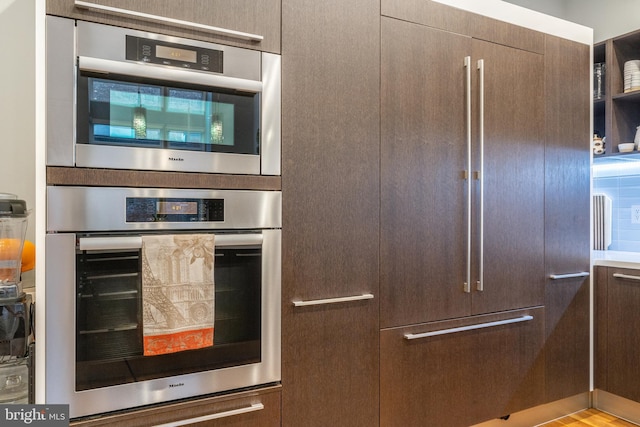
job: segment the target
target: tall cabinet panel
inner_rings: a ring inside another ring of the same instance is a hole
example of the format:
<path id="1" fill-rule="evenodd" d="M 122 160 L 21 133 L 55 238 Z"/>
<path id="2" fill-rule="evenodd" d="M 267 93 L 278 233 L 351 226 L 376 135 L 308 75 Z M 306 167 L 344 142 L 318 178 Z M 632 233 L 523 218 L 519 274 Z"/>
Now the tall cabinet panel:
<path id="1" fill-rule="evenodd" d="M 377 0 L 338 1 L 284 0 L 282 38 L 283 122 L 282 126 L 283 256 L 282 380 L 283 390 L 282 406 L 283 426 L 323 426 L 342 425 L 367 427 L 378 425 L 379 329 L 378 259 L 379 255 L 379 58 L 380 8 Z"/>
<path id="2" fill-rule="evenodd" d="M 544 304 L 544 220 L 543 55 L 487 42 L 383 16 L 382 28 L 381 178 L 381 327 L 390 327 L 540 305 Z"/>
<path id="3" fill-rule="evenodd" d="M 473 315 L 544 304 L 544 108 L 543 55 L 474 39 L 472 60 L 477 78 L 474 87 L 473 127 L 474 131 L 474 171 L 479 171 L 478 179 L 474 179 L 474 246 L 477 264 L 473 271 Z"/>
<path id="4" fill-rule="evenodd" d="M 467 96 L 464 60 L 471 52 L 471 38 L 403 21 L 382 17 L 381 124 L 381 190 L 382 196 L 381 221 L 381 327 L 390 327 L 446 318 L 468 315 L 471 309 L 470 294 L 464 292 L 467 261 L 467 182 L 463 174 L 467 161 L 466 104 Z"/>
<path id="5" fill-rule="evenodd" d="M 589 127 L 590 78 L 589 73 L 589 46 L 547 35 L 545 56 L 546 150 L 545 177 L 545 260 L 546 281 L 545 294 L 546 318 L 546 401 L 553 401 L 589 391 L 589 311 L 590 221 L 589 217 L 590 203 L 589 172 L 590 166 L 589 145 L 591 138 Z M 567 75 L 572 76 L 572 80 L 567 83 Z"/>

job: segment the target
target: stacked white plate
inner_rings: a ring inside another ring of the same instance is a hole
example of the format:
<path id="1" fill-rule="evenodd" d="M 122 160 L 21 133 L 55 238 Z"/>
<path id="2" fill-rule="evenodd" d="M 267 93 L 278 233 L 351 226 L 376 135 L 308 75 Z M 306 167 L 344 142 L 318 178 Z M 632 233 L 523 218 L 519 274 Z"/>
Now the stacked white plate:
<path id="1" fill-rule="evenodd" d="M 640 89 L 640 60 L 631 60 L 624 63 L 624 91 L 625 93 L 633 91 Z"/>

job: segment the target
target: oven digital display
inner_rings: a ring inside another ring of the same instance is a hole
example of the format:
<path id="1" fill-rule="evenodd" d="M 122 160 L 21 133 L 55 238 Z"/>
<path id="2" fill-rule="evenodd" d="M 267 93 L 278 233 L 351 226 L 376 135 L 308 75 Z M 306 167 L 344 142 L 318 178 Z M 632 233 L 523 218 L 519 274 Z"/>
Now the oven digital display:
<path id="1" fill-rule="evenodd" d="M 211 222 L 224 222 L 224 199 L 203 199 L 181 198 L 168 198 L 128 197 L 126 200 L 126 222 L 131 223 L 172 222 L 176 223 Z"/>
<path id="2" fill-rule="evenodd" d="M 158 201 L 156 207 L 156 213 L 161 215 L 174 214 L 197 214 L 198 210 L 198 206 L 197 202 L 171 201 Z"/>
<path id="3" fill-rule="evenodd" d="M 197 63 L 197 52 L 195 51 L 158 45 L 156 47 L 156 57 L 160 58 L 183 61 L 184 62 Z"/>

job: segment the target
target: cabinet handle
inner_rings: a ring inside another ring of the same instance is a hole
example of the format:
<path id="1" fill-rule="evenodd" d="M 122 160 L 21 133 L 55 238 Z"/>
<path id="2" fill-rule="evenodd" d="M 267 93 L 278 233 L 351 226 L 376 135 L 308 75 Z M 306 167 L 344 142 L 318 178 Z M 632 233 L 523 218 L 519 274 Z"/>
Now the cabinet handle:
<path id="1" fill-rule="evenodd" d="M 339 303 L 345 302 L 365 300 L 374 298 L 374 294 L 364 294 L 362 295 L 333 298 L 313 300 L 299 301 L 293 301 L 293 305 L 297 307 L 317 305 L 321 305 Z"/>
<path id="2" fill-rule="evenodd" d="M 95 10 L 101 11 L 113 15 L 128 17 L 132 17 L 148 21 L 152 21 L 164 23 L 179 27 L 206 31 L 220 35 L 241 39 L 253 41 L 263 41 L 264 36 L 222 28 L 161 16 L 149 14 L 141 12 L 124 9 L 77 0 L 75 0 L 75 6 L 80 9 Z"/>
<path id="3" fill-rule="evenodd" d="M 613 276 L 615 278 L 627 279 L 629 280 L 640 281 L 640 276 L 629 275 L 620 273 L 614 273 Z"/>
<path id="4" fill-rule="evenodd" d="M 558 274 L 552 274 L 548 277 L 553 280 L 558 280 L 570 278 L 587 277 L 591 274 L 588 272 L 577 272 L 579 273 Z"/>
<path id="5" fill-rule="evenodd" d="M 484 60 L 480 58 L 477 62 L 477 67 L 479 74 L 479 162 L 480 166 L 477 174 L 477 178 L 480 186 L 479 191 L 480 196 L 479 199 L 479 276 L 476 286 L 477 291 L 484 291 L 484 283 L 483 279 L 484 275 L 484 115 L 485 111 L 484 100 L 485 89 L 484 78 Z"/>
<path id="6" fill-rule="evenodd" d="M 471 56 L 465 56 L 464 61 L 466 80 L 466 129 L 467 151 L 467 169 L 465 172 L 465 177 L 467 181 L 467 255 L 466 264 L 467 268 L 466 275 L 466 281 L 463 287 L 464 292 L 470 293 L 471 289 L 471 277 L 472 227 L 471 207 L 472 199 L 471 177 L 470 176 L 472 165 L 472 113 L 471 109 L 472 105 L 471 94 Z"/>
<path id="7" fill-rule="evenodd" d="M 520 317 L 509 319 L 466 326 L 447 329 L 433 331 L 424 333 L 414 334 L 409 333 L 404 335 L 404 339 L 410 340 L 430 337 L 461 332 L 492 327 L 529 321 L 534 319 L 532 315 L 525 315 Z"/>
<path id="8" fill-rule="evenodd" d="M 264 409 L 264 405 L 261 403 L 256 403 L 249 406 L 233 410 L 225 411 L 217 413 L 173 422 L 162 424 L 155 425 L 154 427 L 175 427 L 207 421 L 242 414 L 262 410 Z"/>

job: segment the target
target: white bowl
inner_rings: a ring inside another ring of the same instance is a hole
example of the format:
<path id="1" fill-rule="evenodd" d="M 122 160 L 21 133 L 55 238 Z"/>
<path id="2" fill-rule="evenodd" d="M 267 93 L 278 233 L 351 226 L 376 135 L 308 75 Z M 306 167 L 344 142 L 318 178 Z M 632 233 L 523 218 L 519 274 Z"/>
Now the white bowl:
<path id="1" fill-rule="evenodd" d="M 618 148 L 619 152 L 630 152 L 634 150 L 635 143 L 622 143 L 620 144 L 618 144 Z"/>

